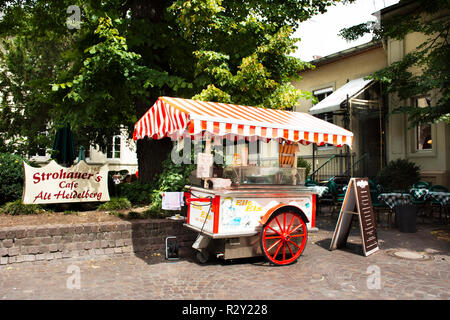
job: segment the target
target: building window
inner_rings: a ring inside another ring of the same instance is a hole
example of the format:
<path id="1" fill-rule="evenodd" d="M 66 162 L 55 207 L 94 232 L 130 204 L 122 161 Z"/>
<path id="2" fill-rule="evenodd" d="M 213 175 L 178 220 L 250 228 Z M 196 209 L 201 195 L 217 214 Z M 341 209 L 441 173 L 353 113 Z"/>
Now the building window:
<path id="1" fill-rule="evenodd" d="M 38 144 L 37 147 L 37 152 L 33 155 L 31 155 L 31 157 L 35 156 L 36 157 L 45 157 L 47 156 L 46 147 L 40 144 Z M 48 134 L 48 132 L 46 131 L 41 131 L 43 132 L 39 132 L 39 135 L 47 136 Z"/>
<path id="2" fill-rule="evenodd" d="M 43 147 L 38 146 L 38 148 L 37 152 L 35 156 L 44 157 L 46 156 L 46 149 L 47 148 Z"/>
<path id="3" fill-rule="evenodd" d="M 324 99 L 328 96 L 332 94 L 333 93 L 333 89 L 332 87 L 328 87 L 323 89 L 315 90 L 314 89 L 313 94 L 318 100 L 318 102 L 322 101 Z"/>
<path id="4" fill-rule="evenodd" d="M 110 142 L 106 147 L 107 158 L 110 159 L 120 159 L 121 143 L 121 137 L 118 135 L 114 136 L 110 139 Z"/>
<path id="5" fill-rule="evenodd" d="M 415 147 L 416 151 L 432 150 L 432 142 L 433 144 L 431 125 L 420 125 L 415 127 Z M 429 96 L 425 97 L 414 98 L 414 106 L 423 108 L 426 107 L 430 107 L 430 97 Z"/>

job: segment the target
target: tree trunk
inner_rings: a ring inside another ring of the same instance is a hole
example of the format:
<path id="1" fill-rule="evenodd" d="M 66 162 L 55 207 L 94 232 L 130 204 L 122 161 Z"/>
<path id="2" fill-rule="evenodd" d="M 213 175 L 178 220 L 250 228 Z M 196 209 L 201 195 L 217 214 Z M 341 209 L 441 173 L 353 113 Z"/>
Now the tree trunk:
<path id="1" fill-rule="evenodd" d="M 170 138 L 166 138 L 159 140 L 145 138 L 137 141 L 137 153 L 138 163 L 139 177 L 139 181 L 144 183 L 153 181 L 156 175 L 161 172 L 162 168 L 162 163 L 167 157 L 172 148 L 172 143 Z"/>
<path id="2" fill-rule="evenodd" d="M 162 167 L 162 163 L 167 157 L 172 148 L 172 143 L 170 139 L 166 138 L 159 140 L 155 140 L 148 138 L 137 140 L 137 153 L 139 177 L 139 181 L 143 183 L 155 181 L 154 180 L 157 174 L 161 172 Z M 150 1 L 146 0 L 132 0 L 129 5 L 133 19 L 144 19 L 148 21 L 148 23 L 159 23 L 163 20 L 166 4 L 164 0 L 154 0 Z M 154 101 L 151 105 L 147 104 L 140 99 L 137 99 L 136 104 L 136 113 L 137 119 L 140 119 L 145 112 L 151 107 L 158 97 L 154 97 Z M 152 53 L 158 55 L 165 53 L 160 51 L 156 50 Z M 162 89 L 161 95 L 167 95 L 167 93 Z M 143 56 L 144 60 L 147 57 Z"/>
<path id="3" fill-rule="evenodd" d="M 146 137 L 142 139 L 137 140 L 137 155 L 139 176 L 138 180 L 143 183 L 153 182 L 157 174 L 161 172 L 162 168 L 162 163 L 168 156 L 172 149 L 173 144 L 170 138 L 165 138 L 157 140 Z M 148 105 L 138 98 L 136 104 L 136 113 L 139 119 L 153 105 Z"/>

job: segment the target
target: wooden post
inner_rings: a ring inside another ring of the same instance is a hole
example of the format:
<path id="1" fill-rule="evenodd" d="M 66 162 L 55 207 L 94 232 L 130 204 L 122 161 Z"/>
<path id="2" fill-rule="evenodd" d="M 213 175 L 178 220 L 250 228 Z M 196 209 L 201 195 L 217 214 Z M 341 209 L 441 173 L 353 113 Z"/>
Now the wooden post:
<path id="1" fill-rule="evenodd" d="M 205 134 L 204 136 L 206 137 L 205 144 L 205 149 L 204 153 L 207 154 L 211 154 L 211 137 L 209 133 L 210 132 L 205 132 Z M 208 187 L 208 180 L 206 177 L 204 180 L 204 188 L 207 189 Z"/>

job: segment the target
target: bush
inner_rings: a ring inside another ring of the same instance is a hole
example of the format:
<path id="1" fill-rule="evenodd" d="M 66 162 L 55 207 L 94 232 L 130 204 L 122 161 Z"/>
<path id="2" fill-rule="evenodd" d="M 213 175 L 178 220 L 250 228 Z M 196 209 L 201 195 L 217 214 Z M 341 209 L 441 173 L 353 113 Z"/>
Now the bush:
<path id="1" fill-rule="evenodd" d="M 310 163 L 301 157 L 299 157 L 297 161 L 297 167 L 301 168 L 305 168 L 305 179 L 307 179 L 311 170 L 311 166 L 312 167 Z"/>
<path id="2" fill-rule="evenodd" d="M 122 183 L 117 186 L 117 196 L 126 198 L 134 205 L 150 204 L 151 199 L 151 195 L 155 185 L 154 183 L 141 183 L 137 181 L 130 183 Z"/>
<path id="3" fill-rule="evenodd" d="M 100 205 L 97 209 L 101 211 L 111 210 L 115 210 L 130 209 L 132 205 L 131 205 L 130 201 L 126 198 L 117 198 L 113 197 L 110 201 Z"/>
<path id="4" fill-rule="evenodd" d="M 416 164 L 405 159 L 398 159 L 390 162 L 379 172 L 376 178 L 376 183 L 380 184 L 384 191 L 404 191 L 408 190 L 416 183 L 420 180 L 420 167 L 416 165 Z"/>
<path id="5" fill-rule="evenodd" d="M 42 210 L 38 205 L 30 204 L 22 204 L 21 199 L 19 199 L 12 202 L 7 203 L 0 209 L 0 213 L 14 215 L 18 215 L 37 214 L 43 211 Z"/>
<path id="6" fill-rule="evenodd" d="M 187 164 L 174 164 L 171 159 L 171 155 L 169 154 L 167 159 L 163 163 L 163 169 L 161 173 L 158 177 L 157 183 L 157 187 L 152 191 L 151 198 L 151 203 L 150 207 L 148 211 L 152 212 L 157 214 L 163 212 L 162 207 L 162 196 L 164 192 L 169 191 L 184 191 L 184 187 L 188 184 L 189 180 L 190 173 L 196 168 L 195 164 L 185 165 Z M 170 211 L 163 215 L 166 216 L 170 215 Z"/>
<path id="7" fill-rule="evenodd" d="M 1 180 L 0 189 L 0 205 L 9 202 L 22 198 L 22 194 L 24 180 L 23 163 L 23 159 L 17 155 L 6 153 L 0 153 L 0 182 Z"/>

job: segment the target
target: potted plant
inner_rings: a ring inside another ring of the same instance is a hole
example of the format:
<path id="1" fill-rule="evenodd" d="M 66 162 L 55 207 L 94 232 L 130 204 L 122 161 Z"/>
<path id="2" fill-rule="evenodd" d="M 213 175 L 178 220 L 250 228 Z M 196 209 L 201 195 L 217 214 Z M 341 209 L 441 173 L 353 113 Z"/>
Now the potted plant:
<path id="1" fill-rule="evenodd" d="M 398 159 L 390 162 L 379 172 L 376 178 L 376 182 L 382 186 L 383 192 L 399 192 L 408 193 L 411 187 L 420 180 L 420 167 L 414 163 L 405 159 Z M 416 218 L 418 207 L 411 204 L 403 204 L 395 207 L 396 214 L 396 218 L 395 220 L 398 227 L 401 232 L 416 232 Z"/>

